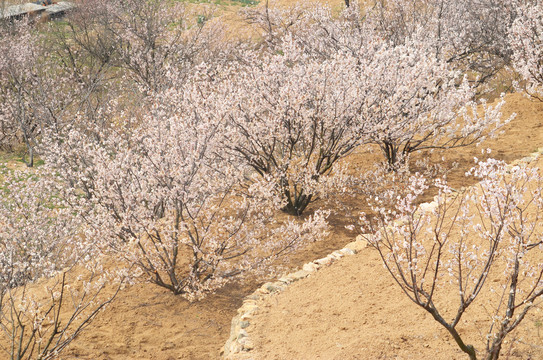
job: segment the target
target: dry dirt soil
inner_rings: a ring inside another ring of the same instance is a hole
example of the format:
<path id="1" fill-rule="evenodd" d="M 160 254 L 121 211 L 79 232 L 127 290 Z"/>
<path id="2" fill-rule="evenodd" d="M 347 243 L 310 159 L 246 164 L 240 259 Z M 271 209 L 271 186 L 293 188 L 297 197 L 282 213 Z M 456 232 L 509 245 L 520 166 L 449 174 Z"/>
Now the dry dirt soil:
<path id="1" fill-rule="evenodd" d="M 374 248 L 366 248 L 356 255 L 342 259 L 339 263 L 323 269 L 303 280 L 292 284 L 282 293 L 268 298 L 255 318 L 250 332 L 255 348 L 251 354 L 253 359 L 338 359 L 397 359 L 428 359 L 437 360 L 468 359 L 467 355 L 461 352 L 450 335 L 425 311 L 410 301 L 401 291 L 381 264 L 380 257 Z M 536 309 L 530 317 L 526 318 L 519 329 L 506 342 L 502 355 L 503 359 L 543 359 L 543 334 L 539 335 L 543 314 Z M 479 302 L 463 316 L 470 322 L 460 322 L 458 329 L 464 340 L 480 349 L 484 349 L 484 335 L 487 328 L 485 308 Z M 455 309 L 456 299 L 452 297 L 439 304 Z"/>
<path id="2" fill-rule="evenodd" d="M 445 332 L 422 310 L 409 302 L 394 285 L 383 268 L 375 250 L 367 249 L 357 255 L 337 263 L 309 278 L 293 285 L 284 293 L 271 299 L 259 317 L 253 331 L 260 359 L 464 359 Z M 62 359 L 220 359 L 222 348 L 229 335 L 231 320 L 244 297 L 253 292 L 260 283 L 229 286 L 200 302 L 191 303 L 151 284 L 138 284 L 125 289 L 117 298 L 64 353 Z M 516 111 L 517 116 L 497 139 L 489 140 L 479 147 L 474 146 L 444 153 L 418 154 L 419 158 L 428 157 L 447 166 L 457 161 L 459 167 L 449 175 L 449 180 L 457 187 L 469 184 L 462 174 L 474 163 L 474 156 L 481 158 L 481 148 L 492 148 L 491 156 L 509 161 L 523 157 L 543 146 L 543 104 L 519 94 L 507 95 L 504 117 Z M 290 258 L 289 267 L 294 269 L 309 261 L 325 256 L 353 240 L 354 235 L 345 229 L 347 214 L 337 211 L 331 218 L 332 232 L 326 240 L 313 244 Z M 513 359 L 543 359 L 543 341 L 539 335 L 543 316 L 535 311 L 533 316 L 524 322 L 524 330 L 514 335 L 518 340 L 503 351 Z M 353 169 L 368 169 L 381 158 L 379 152 L 360 149 L 347 160 Z M 340 199 L 356 211 L 366 209 L 362 199 Z M 477 338 L 479 328 L 468 328 L 470 338 Z"/>

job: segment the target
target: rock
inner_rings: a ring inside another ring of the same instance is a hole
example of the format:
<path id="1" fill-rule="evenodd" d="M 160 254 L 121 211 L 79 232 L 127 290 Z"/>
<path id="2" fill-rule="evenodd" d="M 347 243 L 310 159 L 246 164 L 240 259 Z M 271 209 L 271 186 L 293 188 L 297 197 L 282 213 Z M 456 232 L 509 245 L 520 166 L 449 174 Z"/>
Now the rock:
<path id="1" fill-rule="evenodd" d="M 269 292 L 266 288 L 262 287 L 258 288 L 255 292 L 255 293 L 263 295 L 265 295 L 269 294 Z"/>
<path id="2" fill-rule="evenodd" d="M 327 266 L 331 264 L 334 260 L 334 259 L 330 257 L 326 257 L 314 261 L 315 263 L 320 265 L 323 266 Z"/>
<path id="3" fill-rule="evenodd" d="M 424 212 L 431 212 L 435 210 L 438 206 L 438 203 L 435 201 L 433 201 L 429 203 L 423 203 L 420 205 L 420 209 Z"/>
<path id="4" fill-rule="evenodd" d="M 270 293 L 280 292 L 284 290 L 284 284 L 281 282 L 278 282 L 274 283 L 267 283 L 266 282 L 265 287 L 269 292 Z"/>
<path id="5" fill-rule="evenodd" d="M 240 352 L 242 348 L 242 346 L 237 342 L 232 342 L 230 346 L 229 353 L 230 354 L 235 354 Z M 226 354 L 226 351 L 225 352 Z"/>
<path id="6" fill-rule="evenodd" d="M 249 328 L 250 322 L 246 320 L 243 321 L 241 321 L 240 324 L 240 328 L 242 329 L 246 329 L 248 326 Z"/>
<path id="7" fill-rule="evenodd" d="M 269 294 L 270 292 L 270 287 L 272 287 L 272 283 L 270 282 L 263 284 L 259 289 L 260 292 L 264 294 Z"/>
<path id="8" fill-rule="evenodd" d="M 241 316 L 240 319 L 243 323 L 243 321 L 248 321 L 252 319 L 254 314 L 254 312 L 252 313 L 246 313 Z M 241 322 L 240 323 L 241 325 Z"/>
<path id="9" fill-rule="evenodd" d="M 306 263 L 305 265 L 304 263 L 302 270 L 309 272 L 313 272 L 319 269 L 320 266 L 318 264 L 312 263 Z"/>
<path id="10" fill-rule="evenodd" d="M 241 345 L 241 351 L 249 351 L 253 349 L 254 349 L 254 343 L 247 337 L 246 337 L 239 340 L 239 344 Z"/>
<path id="11" fill-rule="evenodd" d="M 355 255 L 356 253 L 355 251 L 351 249 L 346 247 L 346 248 L 341 249 L 340 252 L 345 255 Z"/>
<path id="12" fill-rule="evenodd" d="M 359 235 L 356 240 L 348 244 L 344 247 L 352 250 L 356 253 L 364 249 L 368 246 L 368 242 L 365 240 Z"/>
<path id="13" fill-rule="evenodd" d="M 250 351 L 255 348 L 253 342 L 248 339 L 242 339 L 245 340 L 242 345 L 242 351 Z"/>
<path id="14" fill-rule="evenodd" d="M 244 304 L 242 307 L 243 311 L 244 309 L 243 313 L 253 313 L 257 311 L 259 309 L 257 305 L 255 304 Z"/>
<path id="15" fill-rule="evenodd" d="M 278 279 L 281 282 L 285 284 L 290 284 L 292 282 L 292 278 L 291 278 L 288 276 L 282 276 L 282 277 Z"/>
<path id="16" fill-rule="evenodd" d="M 257 305 L 256 304 L 244 303 L 238 310 L 238 314 L 240 314 L 240 318 L 247 315 L 252 315 L 256 313 L 259 309 Z"/>
<path id="17" fill-rule="evenodd" d="M 230 355 L 231 349 L 232 340 L 230 339 L 228 339 L 222 351 L 224 357 L 228 357 L 226 356 Z"/>
<path id="18" fill-rule="evenodd" d="M 256 301 L 261 299 L 261 296 L 258 294 L 254 294 L 254 293 L 250 295 L 246 297 L 245 296 L 245 301 L 248 300 L 254 300 Z"/>
<path id="19" fill-rule="evenodd" d="M 528 164 L 532 162 L 533 160 L 534 159 L 530 156 L 526 157 L 524 157 L 521 161 Z"/>
<path id="20" fill-rule="evenodd" d="M 246 330 L 245 329 L 241 329 L 239 332 L 237 337 L 238 341 L 244 338 L 248 337 L 248 334 Z"/>
<path id="21" fill-rule="evenodd" d="M 289 275 L 294 279 L 298 280 L 307 277 L 309 274 L 310 273 L 304 270 L 300 270 L 296 272 Z"/>
<path id="22" fill-rule="evenodd" d="M 238 324 L 240 319 L 240 315 L 235 315 L 237 316 L 233 317 L 231 324 L 231 327 L 230 334 L 233 334 L 235 331 L 235 329 Z M 239 308 L 238 311 L 239 313 Z"/>
<path id="23" fill-rule="evenodd" d="M 337 259 L 339 259 L 343 257 L 345 255 L 339 251 L 334 251 L 331 255 Z"/>

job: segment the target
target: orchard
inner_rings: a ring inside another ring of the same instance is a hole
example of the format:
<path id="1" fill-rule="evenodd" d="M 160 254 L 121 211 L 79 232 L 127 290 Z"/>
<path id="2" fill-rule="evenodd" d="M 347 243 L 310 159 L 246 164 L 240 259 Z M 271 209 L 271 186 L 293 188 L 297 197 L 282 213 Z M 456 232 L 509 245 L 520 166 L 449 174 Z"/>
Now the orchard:
<path id="1" fill-rule="evenodd" d="M 507 111 L 507 93 L 521 93 L 529 101 L 543 101 L 543 5 L 537 0 L 407 0 L 363 2 L 274 4 L 270 2 L 220 5 L 148 0 L 81 1 L 63 20 L 43 22 L 30 18 L 0 20 L 0 149 L 9 160 L 18 156 L 25 166 L 2 166 L 0 184 L 0 358 L 47 359 L 75 356 L 70 350 L 128 289 L 146 285 L 187 306 L 198 306 L 216 295 L 276 278 L 300 265 L 298 258 L 309 246 L 331 247 L 325 244 L 345 228 L 357 230 L 378 256 L 401 292 L 442 326 L 466 359 L 499 359 L 506 341 L 543 300 L 542 180 L 538 168 L 509 165 L 483 150 L 486 158 L 463 170 L 469 186 L 457 189 L 448 180 L 457 151 L 476 148 L 478 152 L 510 129 L 516 114 Z M 487 307 L 490 327 L 481 332 L 485 340 L 472 345 L 458 325 L 472 314 L 467 310 L 490 290 L 497 294 Z M 439 299 L 449 293 L 455 295 L 454 311 Z M 421 204 L 434 195 L 434 207 L 427 212 Z M 362 157 L 362 167 L 352 162 Z"/>

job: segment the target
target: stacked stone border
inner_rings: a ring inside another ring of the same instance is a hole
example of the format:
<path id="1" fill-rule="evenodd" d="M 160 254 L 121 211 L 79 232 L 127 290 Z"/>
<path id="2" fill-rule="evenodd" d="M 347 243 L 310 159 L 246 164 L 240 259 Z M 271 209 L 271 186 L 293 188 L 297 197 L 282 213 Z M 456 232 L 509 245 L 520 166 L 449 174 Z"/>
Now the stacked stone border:
<path id="1" fill-rule="evenodd" d="M 255 345 L 251 339 L 250 332 L 251 325 L 254 324 L 253 318 L 260 309 L 260 305 L 263 300 L 282 292 L 291 284 L 307 277 L 320 269 L 331 265 L 345 256 L 355 255 L 360 251 L 368 246 L 368 242 L 364 239 L 370 238 L 372 234 L 363 234 L 357 236 L 355 241 L 347 244 L 344 248 L 335 251 L 325 257 L 310 262 L 303 265 L 302 269 L 284 276 L 273 282 L 268 282 L 264 284 L 251 294 L 245 297 L 242 305 L 237 311 L 237 315 L 232 318 L 230 336 L 224 347 L 223 354 L 224 358 L 230 360 L 253 359 L 256 354 L 252 353 Z M 543 148 L 539 148 L 537 151 L 524 158 L 513 161 L 509 166 L 524 166 L 538 159 L 543 153 Z M 437 205 L 436 200 L 421 204 L 420 209 L 425 212 L 432 211 Z"/>

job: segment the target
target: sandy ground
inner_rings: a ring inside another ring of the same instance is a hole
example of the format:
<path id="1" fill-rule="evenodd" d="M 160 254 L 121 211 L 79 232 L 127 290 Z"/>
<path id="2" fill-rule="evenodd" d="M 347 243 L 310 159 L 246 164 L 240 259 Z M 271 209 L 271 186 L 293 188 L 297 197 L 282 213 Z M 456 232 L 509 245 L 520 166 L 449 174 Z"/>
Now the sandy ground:
<path id="1" fill-rule="evenodd" d="M 410 301 L 403 293 L 383 266 L 377 251 L 367 247 L 355 256 L 345 258 L 341 261 L 312 275 L 308 278 L 293 284 L 284 292 L 267 298 L 249 329 L 255 348 L 248 357 L 255 359 L 430 359 L 439 360 L 468 358 L 460 350 L 450 335 L 425 311 Z M 540 128 L 543 124 L 542 105 L 517 94 L 509 95 L 505 115 L 515 111 L 518 117 L 506 128 L 506 132 L 496 140 L 485 143 L 481 148 L 492 148 L 492 156 L 510 161 L 524 156 L 543 146 L 543 133 Z M 516 331 L 511 334 L 503 347 L 502 359 L 543 359 L 543 312 L 536 308 Z M 468 343 L 474 344 L 479 351 L 484 349 L 486 332 L 488 328 L 488 309 L 484 300 L 475 303 L 466 314 L 458 329 Z M 451 182 L 461 185 L 463 171 L 473 163 L 473 156 L 479 156 L 475 148 L 457 151 L 447 157 L 444 162 L 459 161 L 460 168 L 450 176 Z M 442 298 L 443 306 L 454 310 L 457 306 L 456 296 Z M 542 167 L 543 161 L 539 161 L 535 166 Z"/>
<path id="2" fill-rule="evenodd" d="M 469 358 L 460 351 L 452 338 L 428 313 L 411 302 L 401 291 L 383 267 L 377 251 L 371 248 L 366 248 L 354 256 L 344 258 L 339 262 L 291 285 L 284 292 L 267 299 L 254 320 L 254 327 L 250 327 L 251 338 L 256 346 L 252 354 L 254 359 L 354 359 L 425 359 L 442 360 L 465 359 Z M 502 359 L 543 359 L 543 337 L 539 335 L 543 313 L 535 311 L 511 337 L 523 342 L 509 342 L 505 344 Z M 482 306 L 474 303 L 474 308 L 464 316 L 464 320 L 475 319 L 474 323 L 460 322 L 458 331 L 479 348 L 484 349 L 484 340 L 480 334 L 486 331 L 485 312 Z M 445 300 L 445 305 L 457 304 L 452 298 Z"/>

